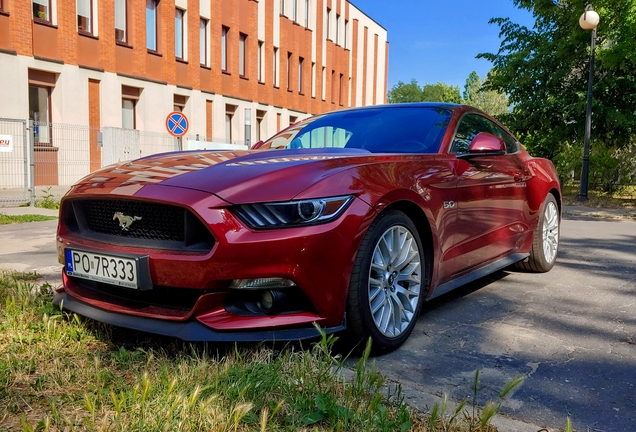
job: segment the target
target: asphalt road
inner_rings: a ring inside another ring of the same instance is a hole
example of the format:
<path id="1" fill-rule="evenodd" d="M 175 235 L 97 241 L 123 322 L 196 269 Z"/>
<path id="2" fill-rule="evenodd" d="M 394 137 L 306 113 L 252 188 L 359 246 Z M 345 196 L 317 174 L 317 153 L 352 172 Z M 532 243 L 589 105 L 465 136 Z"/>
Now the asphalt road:
<path id="1" fill-rule="evenodd" d="M 435 396 L 446 394 L 455 402 L 471 395 L 475 370 L 480 369 L 479 404 L 496 399 L 507 380 L 520 375 L 527 377 L 524 383 L 504 404 L 502 412 L 507 417 L 525 422 L 527 427 L 500 426 L 500 431 L 525 430 L 537 431 L 539 426 L 562 429 L 569 415 L 576 431 L 636 431 L 636 221 L 605 219 L 566 215 L 563 221 L 560 253 L 557 264 L 551 272 L 544 274 L 502 271 L 460 289 L 426 305 L 413 334 L 404 346 L 393 353 L 375 358 L 378 368 L 388 379 L 403 384 L 408 402 L 422 409 L 430 406 Z M 0 226 L 0 267 L 21 270 L 37 270 L 54 283 L 60 279 L 54 242 L 56 221 Z"/>
<path id="2" fill-rule="evenodd" d="M 479 400 L 481 404 L 497 398 L 505 383 L 516 376 L 525 375 L 525 382 L 504 405 L 502 412 L 507 416 L 540 426 L 564 428 L 568 416 L 577 431 L 636 431 L 636 221 L 566 216 L 563 221 L 561 243 L 557 264 L 550 273 L 534 274 L 509 270 L 496 273 L 426 305 L 413 334 L 400 350 L 376 359 L 379 370 L 387 377 L 409 387 L 408 396 L 415 405 L 430 404 L 430 400 L 420 394 L 448 395 L 452 400 L 470 399 L 476 369 L 480 370 Z"/>

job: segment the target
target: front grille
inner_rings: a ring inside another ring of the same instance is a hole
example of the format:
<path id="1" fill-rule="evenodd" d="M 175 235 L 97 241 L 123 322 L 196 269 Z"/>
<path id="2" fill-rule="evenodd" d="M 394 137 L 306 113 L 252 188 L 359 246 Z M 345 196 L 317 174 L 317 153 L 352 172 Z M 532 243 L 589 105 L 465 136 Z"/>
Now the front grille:
<path id="1" fill-rule="evenodd" d="M 86 200 L 81 202 L 85 218 L 89 229 L 95 232 L 109 235 L 151 240 L 184 242 L 185 237 L 185 209 L 169 205 L 149 202 L 137 201 L 105 200 Z M 128 229 L 122 229 L 120 220 L 114 215 L 120 213 L 122 218 L 130 217 L 133 222 Z"/>
<path id="2" fill-rule="evenodd" d="M 203 222 L 187 209 L 173 205 L 146 201 L 114 199 L 76 199 L 66 201 L 61 212 L 64 223 L 69 230 L 86 238 L 113 244 L 175 250 L 199 251 L 206 252 L 211 250 L 214 244 L 214 238 Z"/>

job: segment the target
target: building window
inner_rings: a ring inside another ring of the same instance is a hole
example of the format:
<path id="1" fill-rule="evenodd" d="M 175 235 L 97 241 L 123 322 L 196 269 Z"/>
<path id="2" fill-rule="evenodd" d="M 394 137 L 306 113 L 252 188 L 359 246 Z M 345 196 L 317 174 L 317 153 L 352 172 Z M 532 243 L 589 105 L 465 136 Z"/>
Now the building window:
<path id="1" fill-rule="evenodd" d="M 322 69 L 322 94 L 321 96 L 323 101 L 326 101 L 326 67 L 323 66 Z"/>
<path id="2" fill-rule="evenodd" d="M 345 20 L 344 27 L 344 48 L 347 49 L 349 48 L 348 40 L 349 22 L 348 20 Z"/>
<path id="3" fill-rule="evenodd" d="M 209 66 L 208 51 L 208 37 L 207 39 L 208 31 L 208 26 L 209 20 L 201 18 L 200 21 L 200 32 L 199 36 L 200 46 L 200 64 L 203 66 Z"/>
<path id="4" fill-rule="evenodd" d="M 234 120 L 235 114 L 237 107 L 236 105 L 226 104 L 225 127 L 225 136 L 227 144 L 231 144 L 234 138 Z"/>
<path id="5" fill-rule="evenodd" d="M 338 97 L 339 105 L 343 105 L 342 97 L 343 85 L 343 74 L 340 74 L 339 77 L 339 92 Z"/>
<path id="6" fill-rule="evenodd" d="M 316 63 L 312 61 L 311 78 L 311 97 L 314 98 L 316 97 L 316 90 L 315 86 L 316 80 Z"/>
<path id="7" fill-rule="evenodd" d="M 127 20 L 128 13 L 127 8 L 127 0 L 115 0 L 115 31 L 116 41 L 124 43 L 128 43 Z"/>
<path id="8" fill-rule="evenodd" d="M 326 39 L 330 39 L 331 37 L 330 31 L 331 13 L 331 9 L 327 8 L 326 19 Z"/>
<path id="9" fill-rule="evenodd" d="M 258 43 L 257 59 L 258 69 L 257 71 L 258 75 L 258 82 L 264 83 L 264 70 L 263 66 L 264 66 L 263 62 L 264 54 L 264 42 L 260 41 Z"/>
<path id="10" fill-rule="evenodd" d="M 158 51 L 158 20 L 157 22 L 159 0 L 146 0 L 146 29 L 147 49 L 154 51 Z"/>
<path id="11" fill-rule="evenodd" d="M 330 100 L 333 105 L 335 102 L 335 91 L 336 87 L 335 78 L 336 77 L 335 72 L 336 71 L 332 70 L 331 83 L 331 85 Z"/>
<path id="12" fill-rule="evenodd" d="M 303 74 L 304 58 L 300 57 L 299 56 L 298 73 L 298 92 L 303 95 Z"/>
<path id="13" fill-rule="evenodd" d="M 289 116 L 289 125 L 293 125 L 294 124 L 298 121 L 298 117 L 296 116 Z"/>
<path id="14" fill-rule="evenodd" d="M 309 20 L 310 4 L 310 0 L 305 0 L 305 27 L 308 28 L 309 28 Z"/>
<path id="15" fill-rule="evenodd" d="M 287 58 L 287 69 L 286 73 L 287 77 L 287 87 L 288 91 L 292 91 L 291 78 L 291 71 L 292 53 L 288 51 Z"/>
<path id="16" fill-rule="evenodd" d="M 40 86 L 29 84 L 29 111 L 30 117 L 34 122 L 34 139 L 36 143 L 50 143 L 51 104 L 51 87 Z"/>
<path id="17" fill-rule="evenodd" d="M 184 60 L 184 19 L 185 11 L 177 8 L 175 12 L 175 54 L 176 58 L 180 60 Z"/>
<path id="18" fill-rule="evenodd" d="M 335 38 L 335 43 L 338 44 L 339 44 L 339 35 L 340 19 L 340 15 L 336 14 L 336 19 Z"/>
<path id="19" fill-rule="evenodd" d="M 280 61 L 279 58 L 279 48 L 274 47 L 273 56 L 273 73 L 274 87 L 279 88 L 280 86 L 280 80 L 278 66 Z"/>
<path id="20" fill-rule="evenodd" d="M 128 99 L 122 99 L 122 129 L 135 129 L 136 127 L 135 116 L 136 118 L 136 101 Z"/>
<path id="21" fill-rule="evenodd" d="M 221 68 L 223 71 L 227 71 L 227 63 L 228 53 L 227 49 L 228 47 L 227 42 L 229 30 L 229 28 L 224 26 L 222 27 L 221 44 Z"/>
<path id="22" fill-rule="evenodd" d="M 188 97 L 183 95 L 179 95 L 175 94 L 174 96 L 173 94 L 173 111 L 178 112 L 183 112 L 185 108 L 187 101 Z"/>
<path id="23" fill-rule="evenodd" d="M 33 17 L 40 20 L 45 21 L 51 23 L 51 0 L 32 0 L 32 11 Z"/>
<path id="24" fill-rule="evenodd" d="M 240 33 L 239 36 L 239 75 L 244 78 L 246 74 L 246 43 L 247 35 Z"/>
<path id="25" fill-rule="evenodd" d="M 285 0 L 280 0 L 280 15 L 284 15 L 285 13 Z"/>
<path id="26" fill-rule="evenodd" d="M 292 12 L 293 20 L 294 22 L 298 22 L 298 18 L 297 14 L 298 10 L 298 0 L 292 0 Z"/>
<path id="27" fill-rule="evenodd" d="M 140 89 L 138 88 L 126 86 L 122 86 L 122 128 L 127 129 L 136 129 L 136 105 L 139 99 L 140 95 Z"/>
<path id="28" fill-rule="evenodd" d="M 266 114 L 266 111 L 262 110 L 256 110 L 256 138 L 257 142 L 263 140 L 263 138 L 267 136 L 266 135 L 265 131 L 263 130 L 263 126 L 264 122 L 263 121 Z"/>
<path id="29" fill-rule="evenodd" d="M 91 34 L 93 33 L 93 15 L 92 0 L 77 0 L 76 4 L 77 14 L 77 28 L 80 33 Z"/>
<path id="30" fill-rule="evenodd" d="M 0 11 L 4 11 L 4 9 L 3 0 L 0 0 Z"/>

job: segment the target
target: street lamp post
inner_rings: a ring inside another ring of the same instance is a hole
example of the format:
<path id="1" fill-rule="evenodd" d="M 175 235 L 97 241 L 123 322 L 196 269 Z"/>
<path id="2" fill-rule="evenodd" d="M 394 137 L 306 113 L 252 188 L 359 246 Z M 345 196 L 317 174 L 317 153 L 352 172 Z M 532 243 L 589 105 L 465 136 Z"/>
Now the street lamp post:
<path id="1" fill-rule="evenodd" d="M 578 200 L 582 202 L 587 201 L 588 197 L 589 169 L 589 157 L 591 129 L 592 105 L 593 80 L 594 74 L 594 55 L 596 40 L 596 28 L 599 22 L 599 14 L 593 10 L 592 5 L 587 5 L 585 11 L 581 16 L 579 20 L 580 26 L 585 30 L 592 30 L 591 41 L 591 46 L 589 66 L 589 73 L 587 99 L 586 120 L 585 125 L 584 148 L 582 163 L 582 167 L 580 189 Z"/>

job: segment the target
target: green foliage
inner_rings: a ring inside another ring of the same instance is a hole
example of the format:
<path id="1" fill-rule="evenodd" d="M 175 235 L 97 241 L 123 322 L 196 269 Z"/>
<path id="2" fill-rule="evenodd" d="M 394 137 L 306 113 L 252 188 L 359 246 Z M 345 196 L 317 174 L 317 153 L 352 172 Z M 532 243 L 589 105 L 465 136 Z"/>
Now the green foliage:
<path id="1" fill-rule="evenodd" d="M 590 149 L 589 184 L 600 191 L 609 194 L 621 193 L 629 186 L 636 182 L 636 149 L 632 146 L 624 148 L 610 148 L 601 143 L 597 143 Z M 574 179 L 580 178 L 582 163 L 582 149 L 580 145 L 573 145 L 565 143 L 562 147 L 561 152 L 553 159 L 563 185 L 568 184 Z"/>
<path id="2" fill-rule="evenodd" d="M 485 88 L 507 94 L 513 108 L 511 113 L 500 117 L 519 137 L 534 154 L 550 158 L 556 157 L 567 143 L 582 143 L 584 132 L 590 46 L 590 32 L 580 28 L 578 21 L 586 6 L 587 0 L 558 1 L 548 0 L 513 0 L 516 6 L 530 11 L 536 20 L 532 29 L 512 22 L 509 18 L 494 18 L 490 21 L 500 27 L 501 44 L 497 53 L 484 53 L 477 56 L 493 62 L 493 72 L 489 77 Z M 636 129 L 636 53 L 633 49 L 633 42 L 636 38 L 636 3 L 632 0 L 598 0 L 593 4 L 601 19 L 598 30 L 594 79 L 592 146 L 601 141 L 608 148 L 622 148 L 633 142 Z"/>
<path id="3" fill-rule="evenodd" d="M 419 86 L 416 79 L 412 79 L 410 83 L 405 83 L 400 81 L 392 87 L 388 94 L 388 103 L 394 103 L 419 102 L 424 100 L 423 97 L 422 90 Z"/>
<path id="4" fill-rule="evenodd" d="M 459 87 L 445 84 L 440 82 L 436 84 L 426 84 L 420 88 L 416 79 L 412 79 L 410 83 L 405 83 L 401 81 L 394 85 L 388 94 L 388 103 L 420 102 L 425 101 L 436 102 L 461 103 L 461 99 Z"/>
<path id="5" fill-rule="evenodd" d="M 0 225 L 19 223 L 33 222 L 51 220 L 56 219 L 58 217 L 33 214 L 21 215 L 8 215 L 0 212 Z"/>
<path id="6" fill-rule="evenodd" d="M 424 86 L 422 91 L 424 100 L 434 102 L 462 103 L 461 102 L 460 90 L 458 86 L 453 86 L 439 82 L 436 84 L 427 84 Z"/>
<path id="7" fill-rule="evenodd" d="M 36 200 L 35 205 L 37 207 L 49 209 L 60 209 L 60 202 L 51 192 L 51 186 L 45 190 L 42 198 Z"/>
<path id="8" fill-rule="evenodd" d="M 508 112 L 509 103 L 506 95 L 492 90 L 487 90 L 477 73 L 474 71 L 469 74 L 464 87 L 463 98 L 462 103 L 476 107 L 493 116 L 497 116 Z"/>

